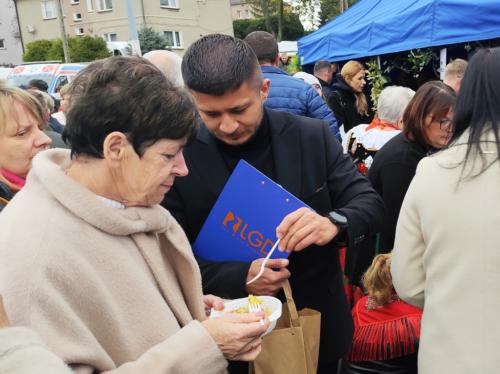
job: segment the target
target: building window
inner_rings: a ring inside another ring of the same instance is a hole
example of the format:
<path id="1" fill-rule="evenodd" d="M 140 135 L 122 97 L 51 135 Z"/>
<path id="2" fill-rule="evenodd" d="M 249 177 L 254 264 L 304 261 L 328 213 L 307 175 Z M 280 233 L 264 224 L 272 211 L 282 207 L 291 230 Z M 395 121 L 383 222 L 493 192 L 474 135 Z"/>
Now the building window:
<path id="1" fill-rule="evenodd" d="M 42 12 L 43 19 L 50 19 L 57 18 L 57 13 L 55 0 L 42 0 L 41 4 Z"/>
<path id="2" fill-rule="evenodd" d="M 87 7 L 87 11 L 89 12 L 93 12 L 94 10 L 93 4 L 93 0 L 86 0 Z"/>
<path id="3" fill-rule="evenodd" d="M 81 36 L 85 34 L 84 29 L 85 28 L 75 28 L 75 35 L 80 36 Z"/>
<path id="4" fill-rule="evenodd" d="M 160 5 L 161 7 L 174 8 L 179 8 L 179 0 L 160 0 Z"/>
<path id="5" fill-rule="evenodd" d="M 103 35 L 105 40 L 108 42 L 112 42 L 117 41 L 117 34 L 115 33 L 106 33 Z"/>
<path id="6" fill-rule="evenodd" d="M 0 39 L 0 49 L 6 49 L 5 46 L 5 41 L 4 39 Z"/>
<path id="7" fill-rule="evenodd" d="M 80 2 L 80 0 L 70 0 L 70 4 L 73 5 L 79 4 Z"/>
<path id="8" fill-rule="evenodd" d="M 113 9 L 112 2 L 112 0 L 97 0 L 97 5 L 98 11 L 108 11 Z"/>
<path id="9" fill-rule="evenodd" d="M 251 11 L 250 10 L 246 10 L 246 17 L 247 19 L 251 18 Z"/>
<path id="10" fill-rule="evenodd" d="M 240 19 L 242 18 L 242 14 L 241 10 L 237 10 L 237 18 Z"/>
<path id="11" fill-rule="evenodd" d="M 169 47 L 174 48 L 182 48 L 181 37 L 180 32 L 176 31 L 164 31 L 164 35 L 167 41 Z"/>
<path id="12" fill-rule="evenodd" d="M 77 21 L 82 21 L 82 14 L 79 12 L 75 12 L 77 13 L 73 13 L 73 20 L 79 22 Z"/>

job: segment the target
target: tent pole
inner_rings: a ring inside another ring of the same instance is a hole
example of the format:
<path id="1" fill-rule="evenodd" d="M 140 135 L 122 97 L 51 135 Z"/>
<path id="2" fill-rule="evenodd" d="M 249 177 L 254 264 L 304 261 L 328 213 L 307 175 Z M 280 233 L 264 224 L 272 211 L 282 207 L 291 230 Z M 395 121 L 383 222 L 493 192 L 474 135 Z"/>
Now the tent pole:
<path id="1" fill-rule="evenodd" d="M 444 80 L 444 75 L 446 66 L 447 56 L 447 48 L 442 48 L 440 51 L 440 69 L 439 67 L 440 75 L 440 80 Z"/>

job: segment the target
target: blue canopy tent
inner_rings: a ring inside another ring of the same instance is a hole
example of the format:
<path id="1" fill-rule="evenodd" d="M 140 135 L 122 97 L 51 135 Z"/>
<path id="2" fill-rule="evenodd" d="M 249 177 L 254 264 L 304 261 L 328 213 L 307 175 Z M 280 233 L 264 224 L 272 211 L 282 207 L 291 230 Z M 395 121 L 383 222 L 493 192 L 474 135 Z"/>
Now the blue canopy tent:
<path id="1" fill-rule="evenodd" d="M 298 40 L 299 55 L 303 58 L 302 64 L 310 64 L 320 60 L 341 61 L 404 51 L 412 49 L 491 39 L 500 37 L 500 0 L 361 0 L 345 12 L 316 31 Z"/>

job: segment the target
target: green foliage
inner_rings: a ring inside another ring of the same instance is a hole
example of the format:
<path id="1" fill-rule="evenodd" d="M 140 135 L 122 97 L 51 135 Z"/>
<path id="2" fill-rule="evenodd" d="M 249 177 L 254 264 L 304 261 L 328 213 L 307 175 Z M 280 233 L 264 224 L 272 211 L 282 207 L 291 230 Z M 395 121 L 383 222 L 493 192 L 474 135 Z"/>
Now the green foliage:
<path id="1" fill-rule="evenodd" d="M 367 80 L 370 82 L 371 88 L 371 98 L 373 105 L 372 110 L 376 113 L 378 103 L 378 99 L 381 92 L 386 84 L 389 83 L 389 77 L 382 75 L 390 70 L 388 69 L 382 70 L 378 64 L 377 59 L 371 59 L 367 64 L 368 69 L 366 71 Z"/>
<path id="2" fill-rule="evenodd" d="M 110 54 L 107 48 L 106 43 L 101 37 L 84 36 L 84 37 L 75 36 L 68 38 L 69 51 L 71 62 L 88 62 L 108 57 Z M 25 54 L 23 57 L 23 61 L 27 62 L 32 61 L 44 61 L 57 60 L 64 61 L 64 55 L 61 39 L 56 39 L 52 40 L 39 40 L 27 44 L 27 49 Z"/>
<path id="3" fill-rule="evenodd" d="M 156 31 L 150 27 L 144 27 L 138 32 L 139 36 L 139 40 L 142 54 L 144 54 L 150 51 L 163 49 L 167 49 L 170 47 L 166 38 L 160 33 Z"/>
<path id="4" fill-rule="evenodd" d="M 43 39 L 44 40 L 39 40 L 31 42 L 26 45 L 26 50 L 23 56 L 23 61 L 26 62 L 41 61 L 45 61 L 50 60 L 48 53 L 52 45 L 52 41 Z"/>
<path id="5" fill-rule="evenodd" d="M 106 41 L 102 38 L 97 36 L 93 37 L 89 36 L 85 36 L 81 37 L 69 37 L 69 45 L 71 60 L 77 62 L 84 62 L 93 61 L 99 59 L 105 58 L 110 56 L 110 52 L 107 48 Z"/>
<path id="6" fill-rule="evenodd" d="M 420 73 L 432 60 L 437 58 L 436 53 L 431 49 L 417 49 L 411 50 L 408 54 L 408 63 L 409 67 L 408 69 L 412 74 L 414 78 L 418 78 Z"/>
<path id="7" fill-rule="evenodd" d="M 323 25 L 331 20 L 340 14 L 341 12 L 340 0 L 320 0 L 320 12 L 319 16 L 320 20 L 320 25 Z M 348 6 L 354 5 L 358 0 L 348 0 Z"/>
<path id="8" fill-rule="evenodd" d="M 287 73 L 291 75 L 292 75 L 300 71 L 301 71 L 301 67 L 299 57 L 300 56 L 296 55 L 291 57 L 290 62 L 286 68 Z"/>
<path id="9" fill-rule="evenodd" d="M 254 31 L 267 31 L 277 35 L 278 31 L 278 15 L 270 16 L 271 31 L 266 28 L 265 18 L 261 17 L 253 19 L 249 19 L 237 20 L 233 22 L 234 33 L 237 38 L 243 39 L 250 33 Z M 283 40 L 296 40 L 304 35 L 304 29 L 297 14 L 286 12 L 288 13 L 284 13 L 283 24 Z"/>

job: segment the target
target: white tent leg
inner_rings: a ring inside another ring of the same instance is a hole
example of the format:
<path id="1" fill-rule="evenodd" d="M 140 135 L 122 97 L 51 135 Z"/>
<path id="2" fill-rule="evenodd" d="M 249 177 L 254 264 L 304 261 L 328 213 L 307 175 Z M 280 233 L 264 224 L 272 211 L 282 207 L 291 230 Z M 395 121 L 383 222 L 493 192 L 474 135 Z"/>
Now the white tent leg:
<path id="1" fill-rule="evenodd" d="M 447 48 L 442 48 L 440 51 L 440 69 L 439 67 L 440 75 L 440 80 L 444 80 L 444 75 L 446 66 L 447 56 Z"/>

